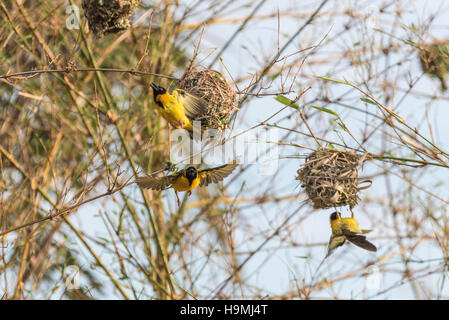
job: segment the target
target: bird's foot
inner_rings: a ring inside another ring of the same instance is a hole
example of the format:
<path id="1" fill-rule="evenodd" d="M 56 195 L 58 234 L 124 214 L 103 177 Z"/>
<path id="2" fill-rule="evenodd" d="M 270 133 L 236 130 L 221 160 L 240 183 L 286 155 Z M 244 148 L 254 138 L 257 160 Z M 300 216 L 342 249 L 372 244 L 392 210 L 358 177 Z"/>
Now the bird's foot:
<path id="1" fill-rule="evenodd" d="M 178 194 L 175 190 L 175 194 L 177 199 L 178 208 L 179 207 L 181 206 L 181 202 L 179 198 Z"/>

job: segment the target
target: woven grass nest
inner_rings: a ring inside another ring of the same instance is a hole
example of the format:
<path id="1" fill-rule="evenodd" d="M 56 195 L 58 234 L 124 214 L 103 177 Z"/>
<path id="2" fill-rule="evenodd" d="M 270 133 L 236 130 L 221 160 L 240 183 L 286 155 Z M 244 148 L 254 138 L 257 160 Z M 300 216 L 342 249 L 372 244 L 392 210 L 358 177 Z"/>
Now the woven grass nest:
<path id="1" fill-rule="evenodd" d="M 210 128 L 222 130 L 226 129 L 229 124 L 229 118 L 235 108 L 236 98 L 236 94 L 227 78 L 224 75 L 217 71 L 209 69 L 198 69 L 194 67 L 189 67 L 181 78 L 178 84 L 178 88 L 185 90 L 191 94 L 203 99 L 207 102 L 208 110 L 206 114 L 196 119 L 192 119 L 195 121 L 201 121 L 202 128 Z"/>
<path id="2" fill-rule="evenodd" d="M 297 171 L 298 175 L 296 179 L 301 181 L 303 187 L 314 209 L 320 209 L 331 208 L 348 205 L 352 208 L 356 205 L 359 199 L 357 194 L 359 190 L 367 188 L 368 187 L 359 188 L 358 167 L 365 161 L 372 158 L 369 154 L 361 156 L 354 153 L 340 150 L 321 149 L 312 153 L 307 156 L 306 161 L 301 168 Z M 363 182 L 371 182 L 367 180 Z"/>
<path id="3" fill-rule="evenodd" d="M 121 31 L 126 30 L 130 27 L 130 19 L 135 2 L 135 0 L 83 0 L 82 5 L 84 10 L 84 14 L 88 21 L 89 28 L 97 38 L 101 38 L 106 34 L 116 33 Z"/>
<path id="4" fill-rule="evenodd" d="M 443 92 L 447 89 L 446 80 L 447 76 L 449 72 L 449 41 L 437 41 L 435 42 L 424 46 L 420 50 L 419 54 L 420 58 L 421 66 L 424 72 L 431 76 L 439 79 L 441 83 L 441 88 Z"/>

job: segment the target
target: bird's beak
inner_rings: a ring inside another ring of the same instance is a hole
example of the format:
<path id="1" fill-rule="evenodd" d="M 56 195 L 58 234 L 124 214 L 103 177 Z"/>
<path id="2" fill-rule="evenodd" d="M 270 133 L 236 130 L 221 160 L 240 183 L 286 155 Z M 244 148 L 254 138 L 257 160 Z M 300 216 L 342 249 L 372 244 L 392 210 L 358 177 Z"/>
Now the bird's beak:
<path id="1" fill-rule="evenodd" d="M 159 85 L 158 87 L 155 83 L 151 83 L 151 86 L 154 91 L 158 91 L 159 87 Z"/>

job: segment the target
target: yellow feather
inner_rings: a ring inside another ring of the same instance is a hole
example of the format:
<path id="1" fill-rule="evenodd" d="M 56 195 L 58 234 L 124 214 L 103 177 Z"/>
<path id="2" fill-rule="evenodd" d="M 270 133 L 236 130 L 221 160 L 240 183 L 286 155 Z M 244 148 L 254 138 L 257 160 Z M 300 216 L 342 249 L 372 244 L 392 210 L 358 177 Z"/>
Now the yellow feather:
<path id="1" fill-rule="evenodd" d="M 200 180 L 199 176 L 198 176 L 193 180 L 191 184 L 189 180 L 187 179 L 185 175 L 180 175 L 182 176 L 177 177 L 173 184 L 172 183 L 172 188 L 177 191 L 189 191 L 194 189 L 199 186 Z"/>
<path id="2" fill-rule="evenodd" d="M 156 109 L 160 116 L 161 116 L 174 127 L 179 128 L 183 128 L 193 133 L 192 119 L 199 119 L 207 113 L 207 103 L 202 99 L 190 94 L 184 90 L 178 89 L 173 90 L 171 94 L 164 88 L 152 83 L 154 101 L 156 105 Z"/>
<path id="3" fill-rule="evenodd" d="M 160 102 L 163 106 L 163 108 L 157 106 L 156 109 L 159 114 L 169 123 L 176 127 L 181 127 L 189 131 L 193 130 L 192 124 L 188 117 L 186 116 L 184 108 L 178 101 L 174 96 L 166 92 L 166 93 L 158 95 L 154 98 L 156 102 Z"/>
<path id="4" fill-rule="evenodd" d="M 344 244 L 346 240 L 366 250 L 373 251 L 377 251 L 377 248 L 371 243 L 362 234 L 370 232 L 372 230 L 361 230 L 357 221 L 355 218 L 341 218 L 340 213 L 334 212 L 330 217 L 330 224 L 332 232 L 329 242 L 328 247 L 328 252 L 326 257 L 330 255 L 333 250 L 340 246 Z"/>
<path id="5" fill-rule="evenodd" d="M 361 234 L 362 232 L 359 227 L 358 222 L 353 218 L 341 218 L 342 222 L 342 224 L 341 228 L 344 233 Z"/>

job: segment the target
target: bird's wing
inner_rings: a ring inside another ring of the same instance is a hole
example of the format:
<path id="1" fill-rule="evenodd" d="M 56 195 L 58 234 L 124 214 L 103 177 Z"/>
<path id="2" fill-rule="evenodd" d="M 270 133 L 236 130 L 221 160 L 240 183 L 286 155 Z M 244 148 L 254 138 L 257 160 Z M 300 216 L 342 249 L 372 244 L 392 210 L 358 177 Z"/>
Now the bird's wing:
<path id="1" fill-rule="evenodd" d="M 200 186 L 206 186 L 211 183 L 216 183 L 223 180 L 226 177 L 236 168 L 237 164 L 227 164 L 218 167 L 200 170 L 198 170 L 198 172 L 200 179 Z"/>
<path id="2" fill-rule="evenodd" d="M 343 228 L 342 233 L 345 235 L 349 237 L 349 236 L 353 236 L 361 234 L 361 232 L 356 232 L 351 230 L 345 229 L 344 230 Z"/>
<path id="3" fill-rule="evenodd" d="M 330 255 L 334 249 L 335 249 L 338 247 L 343 245 L 346 239 L 347 238 L 343 235 L 339 235 L 339 236 L 332 235 L 329 241 L 328 248 L 328 252 L 326 256 L 326 257 Z"/>
<path id="4" fill-rule="evenodd" d="M 183 106 L 187 117 L 191 119 L 197 119 L 206 114 L 208 109 L 206 101 L 187 92 L 187 91 L 180 89 L 175 89 L 172 93 L 177 99 L 179 103 Z"/>
<path id="5" fill-rule="evenodd" d="M 162 190 L 166 189 L 172 185 L 178 175 L 174 174 L 175 175 L 171 175 L 158 178 L 148 177 L 150 176 L 144 177 L 139 177 L 136 179 L 136 183 L 141 187 L 148 189 L 158 190 Z"/>
<path id="6" fill-rule="evenodd" d="M 344 234 L 348 236 L 353 235 L 360 234 L 364 233 L 363 232 L 360 228 L 357 221 L 353 218 L 342 218 L 342 225 L 341 229 L 343 233 Z"/>
<path id="7" fill-rule="evenodd" d="M 350 235 L 352 236 L 347 236 L 347 239 L 352 243 L 366 250 L 376 252 L 377 250 L 376 246 L 375 246 L 367 240 L 366 241 L 366 237 L 361 235 Z"/>

